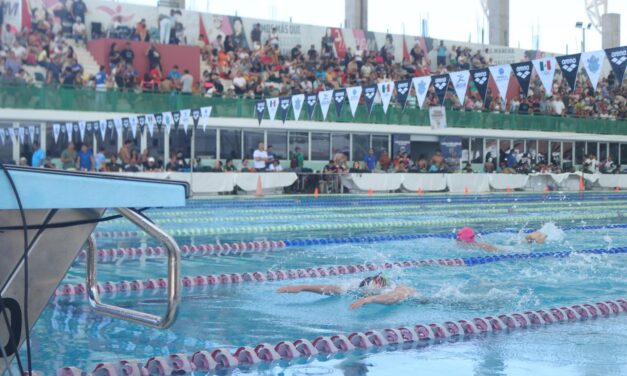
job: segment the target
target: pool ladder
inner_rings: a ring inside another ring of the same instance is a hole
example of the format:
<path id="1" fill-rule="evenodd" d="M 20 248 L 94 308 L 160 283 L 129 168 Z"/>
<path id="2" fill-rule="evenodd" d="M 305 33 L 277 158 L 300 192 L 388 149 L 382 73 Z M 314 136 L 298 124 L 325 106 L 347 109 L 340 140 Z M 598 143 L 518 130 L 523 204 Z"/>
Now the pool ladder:
<path id="1" fill-rule="evenodd" d="M 135 323 L 158 328 L 167 328 L 174 322 L 181 297 L 180 272 L 181 252 L 175 240 L 168 234 L 136 211 L 126 208 L 116 208 L 117 212 L 158 241 L 166 248 L 168 253 L 167 268 L 167 308 L 164 316 L 159 316 L 113 305 L 101 303 L 97 280 L 97 270 L 96 266 L 97 254 L 96 241 L 93 233 L 87 240 L 88 246 L 86 268 L 86 282 L 88 299 L 91 306 L 95 311 L 101 314 Z"/>

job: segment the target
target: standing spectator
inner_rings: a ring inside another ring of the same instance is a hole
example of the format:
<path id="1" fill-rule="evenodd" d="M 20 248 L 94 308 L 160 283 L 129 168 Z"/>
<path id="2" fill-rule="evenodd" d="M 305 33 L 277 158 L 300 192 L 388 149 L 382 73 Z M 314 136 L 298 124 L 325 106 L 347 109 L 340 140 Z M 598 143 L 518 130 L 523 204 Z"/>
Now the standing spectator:
<path id="1" fill-rule="evenodd" d="M 87 38 L 87 32 L 86 27 L 82 20 L 82 18 L 76 16 L 76 20 L 72 27 L 72 35 L 78 45 L 79 40 L 83 42 L 86 46 Z"/>
<path id="2" fill-rule="evenodd" d="M 75 20 L 85 20 L 85 15 L 87 11 L 87 9 L 86 5 L 83 0 L 74 0 L 72 4 L 72 14 Z"/>
<path id="3" fill-rule="evenodd" d="M 290 164 L 290 168 L 295 169 L 302 169 L 304 165 L 304 156 L 299 146 L 296 146 L 291 158 Z"/>
<path id="4" fill-rule="evenodd" d="M 124 50 L 122 50 L 121 54 L 120 54 L 123 61 L 128 64 L 133 65 L 135 55 L 130 42 L 126 42 L 126 44 Z"/>
<path id="5" fill-rule="evenodd" d="M 368 170 L 372 172 L 375 168 L 376 167 L 377 159 L 375 155 L 374 154 L 374 149 L 370 148 L 367 155 L 365 156 L 364 161 Z"/>
<path id="6" fill-rule="evenodd" d="M 121 56 L 120 53 L 117 48 L 117 44 L 116 43 L 112 43 L 110 48 L 109 55 L 109 61 L 110 69 L 111 69 L 119 64 L 121 60 Z"/>
<path id="7" fill-rule="evenodd" d="M 174 9 L 170 9 L 170 15 L 165 14 L 159 15 L 160 37 L 160 43 L 165 44 L 169 44 L 171 32 L 172 22 L 172 17 L 174 14 Z"/>
<path id="8" fill-rule="evenodd" d="M 261 46 L 261 35 L 262 33 L 261 28 L 261 24 L 257 23 L 253 26 L 253 30 L 251 32 L 251 39 L 253 47 L 254 50 L 258 50 Z"/>
<path id="9" fill-rule="evenodd" d="M 134 32 L 137 37 L 137 40 L 142 41 L 144 42 L 149 41 L 150 37 L 148 31 L 147 32 L 146 20 L 142 18 L 136 25 L 135 30 Z"/>
<path id="10" fill-rule="evenodd" d="M 46 158 L 45 153 L 41 148 L 39 143 L 40 142 L 36 141 L 32 143 L 33 154 L 32 152 L 31 165 L 33 167 L 42 167 L 45 159 Z"/>
<path id="11" fill-rule="evenodd" d="M 126 165 L 130 163 L 131 159 L 132 140 L 126 140 L 124 144 L 121 148 L 118 154 L 118 155 L 121 160 L 122 165 Z"/>
<path id="12" fill-rule="evenodd" d="M 69 142 L 66 149 L 62 151 L 60 158 L 62 165 L 62 169 L 69 170 L 76 170 L 76 165 L 77 153 L 75 149 L 75 146 L 73 142 Z"/>
<path id="13" fill-rule="evenodd" d="M 279 34 L 276 27 L 273 27 L 271 31 L 270 35 L 268 39 L 267 44 L 277 50 L 279 49 Z"/>
<path id="14" fill-rule="evenodd" d="M 149 48 L 146 53 L 149 63 L 149 71 L 155 68 L 158 68 L 160 72 L 163 72 L 161 64 L 160 55 L 160 54 L 157 49 L 155 43 L 151 43 L 150 47 Z M 172 69 L 178 71 L 178 67 L 176 64 Z M 178 73 L 178 79 L 179 77 L 180 79 L 180 73 Z"/>
<path id="15" fill-rule="evenodd" d="M 107 76 L 105 68 L 102 64 L 99 70 L 94 77 L 95 88 L 97 92 L 102 92 L 106 91 Z"/>
<path id="16" fill-rule="evenodd" d="M 274 154 L 272 145 L 268 145 L 267 150 L 267 158 L 266 167 L 270 167 L 273 163 L 276 158 L 275 154 Z"/>
<path id="17" fill-rule="evenodd" d="M 78 152 L 77 163 L 79 170 L 84 171 L 94 171 L 94 167 L 95 163 L 93 153 L 92 151 L 86 143 L 81 144 L 81 150 Z"/>
<path id="18" fill-rule="evenodd" d="M 553 114 L 557 116 L 565 116 L 566 114 L 566 106 L 565 106 L 563 101 L 562 100 L 559 96 L 554 96 L 551 104 L 552 106 Z"/>
<path id="19" fill-rule="evenodd" d="M 5 30 L 2 31 L 2 34 L 0 40 L 4 49 L 8 49 L 15 44 L 16 40 L 16 36 L 10 24 L 6 24 L 5 26 Z"/>
<path id="20" fill-rule="evenodd" d="M 437 64 L 438 68 L 440 68 L 446 66 L 446 61 L 447 49 L 444 45 L 442 40 L 440 43 L 437 49 Z"/>
<path id="21" fill-rule="evenodd" d="M 265 150 L 265 146 L 263 142 L 261 142 L 258 146 L 257 150 L 255 150 L 253 154 L 254 164 L 254 168 L 258 171 L 265 171 L 266 169 L 266 164 L 268 160 L 268 155 L 266 151 Z"/>
<path id="22" fill-rule="evenodd" d="M 181 93 L 185 95 L 191 95 L 193 90 L 193 86 L 194 80 L 193 76 L 190 73 L 188 69 L 185 69 L 184 72 L 183 76 L 181 78 Z"/>

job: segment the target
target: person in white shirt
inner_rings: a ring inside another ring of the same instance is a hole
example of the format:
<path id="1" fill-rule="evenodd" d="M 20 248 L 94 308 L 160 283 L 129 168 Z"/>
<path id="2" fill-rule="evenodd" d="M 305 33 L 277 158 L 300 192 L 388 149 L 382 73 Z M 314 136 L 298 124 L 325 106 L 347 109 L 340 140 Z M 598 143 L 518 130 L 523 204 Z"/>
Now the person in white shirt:
<path id="1" fill-rule="evenodd" d="M 565 114 L 565 106 L 562 100 L 558 97 L 554 97 L 554 99 L 552 103 L 553 110 L 555 115 L 560 116 L 564 116 Z"/>
<path id="2" fill-rule="evenodd" d="M 598 172 L 598 165 L 595 154 L 590 153 L 583 163 L 583 172 L 593 174 Z"/>
<path id="3" fill-rule="evenodd" d="M 258 144 L 258 149 L 254 151 L 253 155 L 254 163 L 254 167 L 256 171 L 265 171 L 266 169 L 266 163 L 268 159 L 268 156 L 266 151 L 265 150 L 265 146 L 263 142 L 262 142 Z"/>
<path id="4" fill-rule="evenodd" d="M 269 165 L 268 170 L 268 171 L 281 172 L 283 171 L 283 167 L 280 165 L 280 161 L 278 159 L 274 159 L 272 163 Z"/>

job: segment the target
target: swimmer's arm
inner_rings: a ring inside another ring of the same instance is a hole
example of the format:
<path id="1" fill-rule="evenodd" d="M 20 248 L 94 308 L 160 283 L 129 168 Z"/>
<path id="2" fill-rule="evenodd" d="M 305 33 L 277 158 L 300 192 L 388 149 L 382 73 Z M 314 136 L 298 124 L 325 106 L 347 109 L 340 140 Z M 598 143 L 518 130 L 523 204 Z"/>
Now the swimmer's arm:
<path id="1" fill-rule="evenodd" d="M 324 295 L 337 295 L 342 293 L 345 291 L 342 287 L 335 285 L 293 285 L 291 286 L 285 286 L 278 289 L 277 288 L 277 292 L 282 293 L 289 293 L 310 292 L 319 294 Z"/>
<path id="2" fill-rule="evenodd" d="M 501 250 L 497 247 L 491 244 L 482 242 L 477 242 L 477 247 L 489 252 L 497 252 Z"/>
<path id="3" fill-rule="evenodd" d="M 378 304 L 389 305 L 399 303 L 417 294 L 416 290 L 406 286 L 398 286 L 392 291 L 388 293 L 378 295 L 370 296 L 359 299 L 355 301 L 350 305 L 350 309 L 356 309 L 364 305 L 369 304 Z"/>

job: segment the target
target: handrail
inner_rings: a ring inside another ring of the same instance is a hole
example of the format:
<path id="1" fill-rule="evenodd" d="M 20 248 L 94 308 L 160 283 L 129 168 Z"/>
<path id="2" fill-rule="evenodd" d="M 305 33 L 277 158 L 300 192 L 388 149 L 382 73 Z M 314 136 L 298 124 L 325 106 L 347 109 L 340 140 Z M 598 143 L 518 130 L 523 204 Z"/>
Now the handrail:
<path id="1" fill-rule="evenodd" d="M 154 224 L 133 210 L 125 208 L 118 208 L 117 211 L 124 217 L 153 237 L 164 245 L 168 253 L 167 300 L 167 308 L 163 317 L 121 307 L 102 303 L 98 287 L 96 266 L 97 252 L 96 241 L 93 233 L 88 239 L 88 246 L 86 267 L 87 271 L 86 280 L 87 292 L 89 303 L 96 312 L 116 318 L 132 322 L 157 328 L 167 328 L 174 322 L 181 297 L 180 269 L 181 257 L 180 249 L 174 239 Z"/>

